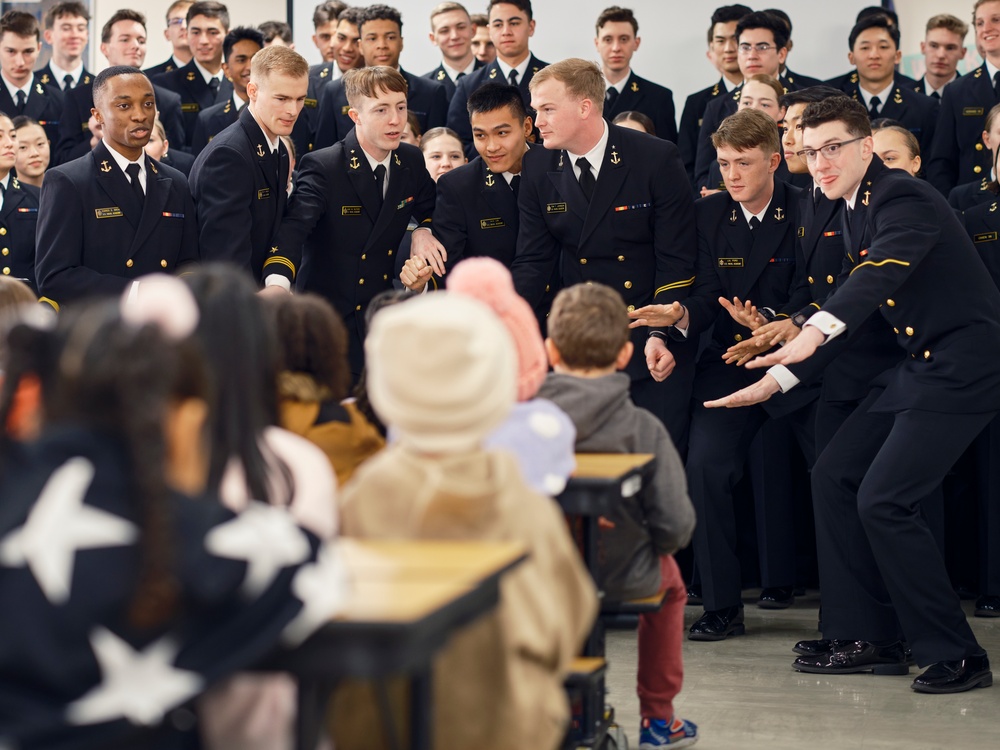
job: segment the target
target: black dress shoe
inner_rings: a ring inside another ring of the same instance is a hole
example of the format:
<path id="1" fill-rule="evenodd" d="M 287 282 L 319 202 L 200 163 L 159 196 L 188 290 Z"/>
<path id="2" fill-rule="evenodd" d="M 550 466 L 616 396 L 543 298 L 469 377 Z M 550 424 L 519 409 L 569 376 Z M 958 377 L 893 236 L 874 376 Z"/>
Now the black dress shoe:
<path id="1" fill-rule="evenodd" d="M 700 586 L 692 585 L 687 588 L 687 597 L 686 606 L 702 606 L 703 602 L 701 587 Z"/>
<path id="2" fill-rule="evenodd" d="M 707 611 L 696 621 L 692 625 L 689 631 L 689 640 L 702 641 L 716 641 L 723 640 L 730 636 L 743 635 L 745 632 L 743 606 L 734 606 L 718 610 Z"/>
<path id="3" fill-rule="evenodd" d="M 1000 617 L 1000 596 L 984 596 L 979 597 L 976 601 L 974 613 L 976 617 Z"/>
<path id="4" fill-rule="evenodd" d="M 764 609 L 785 609 L 791 606 L 795 600 L 793 587 L 790 586 L 786 587 L 767 587 L 762 590 L 757 603 L 758 607 Z"/>
<path id="5" fill-rule="evenodd" d="M 881 648 L 867 641 L 854 641 L 852 642 L 837 642 L 837 647 L 827 653 L 814 656 L 801 656 L 793 662 L 793 668 L 801 672 L 824 674 L 850 674 L 864 672 L 871 672 L 876 675 L 906 675 L 909 671 L 904 646 L 899 642 Z"/>
<path id="6" fill-rule="evenodd" d="M 821 640 L 805 640 L 797 642 L 792 650 L 796 653 L 805 656 L 817 656 L 828 653 L 838 647 L 852 643 L 851 641 L 823 639 Z"/>
<path id="7" fill-rule="evenodd" d="M 911 686 L 916 692 L 941 694 L 962 692 L 975 688 L 984 688 L 992 686 L 993 678 L 986 652 L 980 655 L 970 656 L 960 661 L 943 661 L 932 665 L 914 680 Z"/>

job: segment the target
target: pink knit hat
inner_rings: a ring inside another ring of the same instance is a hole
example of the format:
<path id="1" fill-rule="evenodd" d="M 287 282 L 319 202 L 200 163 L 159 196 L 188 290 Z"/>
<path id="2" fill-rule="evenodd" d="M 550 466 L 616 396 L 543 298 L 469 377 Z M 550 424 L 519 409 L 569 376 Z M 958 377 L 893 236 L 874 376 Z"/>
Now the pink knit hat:
<path id="1" fill-rule="evenodd" d="M 447 277 L 447 289 L 455 293 L 474 298 L 490 307 L 501 320 L 514 340 L 518 363 L 517 401 L 532 400 L 547 375 L 548 365 L 544 344 L 536 318 L 530 306 L 515 290 L 510 272 L 503 264 L 489 257 L 475 257 L 461 261 Z"/>

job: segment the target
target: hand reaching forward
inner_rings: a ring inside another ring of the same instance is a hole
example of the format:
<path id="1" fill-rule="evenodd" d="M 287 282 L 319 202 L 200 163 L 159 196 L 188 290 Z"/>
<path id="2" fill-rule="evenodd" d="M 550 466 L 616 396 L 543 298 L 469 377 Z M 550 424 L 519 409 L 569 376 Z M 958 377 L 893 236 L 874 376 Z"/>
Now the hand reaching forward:
<path id="1" fill-rule="evenodd" d="M 777 381 L 768 373 L 763 378 L 755 383 L 720 399 L 705 402 L 704 407 L 709 408 L 735 408 L 753 405 L 764 402 L 780 390 Z"/>
<path id="2" fill-rule="evenodd" d="M 741 302 L 738 297 L 734 297 L 731 303 L 727 298 L 720 297 L 718 301 L 722 307 L 726 310 L 735 322 L 753 331 L 767 323 L 767 320 L 760 314 L 755 306 L 748 300 L 745 302 Z"/>
<path id="3" fill-rule="evenodd" d="M 665 327 L 672 326 L 684 316 L 685 310 L 681 302 L 676 301 L 668 305 L 660 305 L 656 304 L 644 306 L 628 313 L 628 316 L 634 321 L 630 324 L 630 328 L 646 326 L 657 327 Z"/>
<path id="4" fill-rule="evenodd" d="M 755 359 L 745 365 L 747 369 L 765 368 L 778 364 L 791 364 L 803 361 L 813 354 L 825 338 L 823 333 L 814 326 L 805 326 L 797 337 L 785 346 L 770 354 Z"/>

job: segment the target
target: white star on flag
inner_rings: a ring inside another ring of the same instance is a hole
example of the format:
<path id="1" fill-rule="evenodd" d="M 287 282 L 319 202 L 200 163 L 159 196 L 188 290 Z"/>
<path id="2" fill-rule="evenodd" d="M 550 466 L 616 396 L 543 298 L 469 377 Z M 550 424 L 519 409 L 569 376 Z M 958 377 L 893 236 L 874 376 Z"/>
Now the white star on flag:
<path id="1" fill-rule="evenodd" d="M 310 550 L 308 538 L 295 524 L 287 510 L 254 502 L 231 520 L 212 529 L 206 537 L 206 550 L 219 557 L 246 561 L 248 568 L 243 588 L 246 595 L 252 598 L 260 595 L 265 590 L 284 567 L 301 563 L 309 558 Z"/>
<path id="2" fill-rule="evenodd" d="M 173 664 L 178 648 L 169 637 L 162 638 L 141 651 L 136 651 L 126 642 L 105 628 L 99 627 L 92 631 L 91 644 L 102 672 L 102 682 L 67 707 L 67 721 L 76 725 L 88 725 L 125 718 L 137 725 L 152 725 L 160 722 L 168 712 L 201 692 L 204 680 L 196 673 L 175 668 Z"/>
<path id="3" fill-rule="evenodd" d="M 346 564 L 336 542 L 328 542 L 321 547 L 315 564 L 306 566 L 299 570 L 292 583 L 292 591 L 303 603 L 303 608 L 295 619 L 287 625 L 282 634 L 282 639 L 288 646 L 297 646 L 341 610 L 349 592 L 349 583 Z"/>
<path id="4" fill-rule="evenodd" d="M 63 604 L 69 599 L 75 556 L 77 550 L 129 545 L 139 537 L 136 525 L 121 518 L 82 503 L 94 477 L 94 465 L 83 457 L 74 457 L 55 470 L 46 482 L 24 525 L 6 535 L 0 542 L 0 563 L 10 567 L 28 566 L 43 592 L 53 605 Z"/>

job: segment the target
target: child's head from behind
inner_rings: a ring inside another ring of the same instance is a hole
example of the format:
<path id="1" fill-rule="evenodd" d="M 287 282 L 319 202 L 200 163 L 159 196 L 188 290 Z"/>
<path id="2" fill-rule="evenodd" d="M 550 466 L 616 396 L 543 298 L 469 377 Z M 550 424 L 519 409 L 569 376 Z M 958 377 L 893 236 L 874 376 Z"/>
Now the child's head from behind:
<path id="1" fill-rule="evenodd" d="M 516 397 L 517 362 L 511 337 L 495 315 L 483 303 L 446 291 L 422 296 L 382 310 L 373 319 L 365 342 L 368 395 L 379 418 L 399 432 L 400 444 L 426 454 L 450 454 L 477 450 L 486 436 L 507 417 Z"/>
<path id="2" fill-rule="evenodd" d="M 556 371 L 571 374 L 599 376 L 623 368 L 631 358 L 633 346 L 630 340 L 629 322 L 624 301 L 616 291 L 602 284 L 578 284 L 559 291 L 554 301 L 548 319 L 548 336 L 546 346 L 550 362 Z"/>

